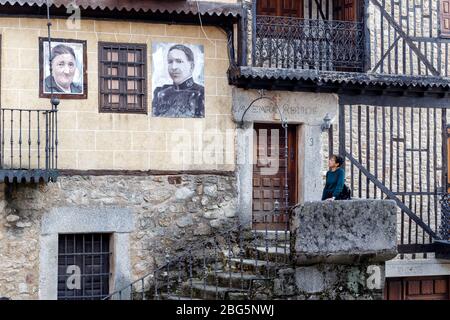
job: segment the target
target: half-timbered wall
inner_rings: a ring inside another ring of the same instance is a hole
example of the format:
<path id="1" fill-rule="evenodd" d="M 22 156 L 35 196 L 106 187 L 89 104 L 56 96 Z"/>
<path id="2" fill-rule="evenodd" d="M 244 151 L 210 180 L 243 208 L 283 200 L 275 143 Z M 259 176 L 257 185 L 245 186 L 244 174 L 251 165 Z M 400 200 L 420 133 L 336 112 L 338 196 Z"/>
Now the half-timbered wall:
<path id="1" fill-rule="evenodd" d="M 449 1 L 425 0 L 359 0 L 357 10 L 365 22 L 367 42 L 366 51 L 368 56 L 367 61 L 366 71 L 370 73 L 428 76 L 449 76 L 450 70 L 448 62 L 450 51 L 450 43 L 449 32 L 446 26 L 450 20 L 450 5 Z M 305 19 L 323 19 L 316 1 L 304 1 L 303 13 Z M 251 1 L 246 1 L 248 20 L 248 35 L 250 40 L 253 36 L 254 20 L 257 13 Z M 336 19 L 333 15 L 333 8 L 338 1 L 323 1 L 318 1 L 327 20 Z M 247 41 L 248 62 L 251 62 L 252 41 Z"/>
<path id="2" fill-rule="evenodd" d="M 395 196 L 414 214 L 433 232 L 438 235 L 441 219 L 440 198 L 445 186 L 445 175 L 448 161 L 443 142 L 448 115 L 444 106 L 434 108 L 425 104 L 413 107 L 407 104 L 392 106 L 379 106 L 375 104 L 346 104 L 341 106 L 339 116 L 335 118 L 329 133 L 324 135 L 324 159 L 331 154 L 339 154 L 346 155 L 346 182 L 353 192 L 353 198 L 375 198 L 382 199 Z M 397 236 L 399 245 L 419 245 L 432 243 L 433 237 L 399 207 Z M 340 145 L 339 133 L 344 130 L 345 145 Z M 351 162 L 350 156 L 364 168 L 362 169 Z M 323 174 L 327 169 L 327 161 L 323 162 Z M 383 186 L 393 193 L 388 195 Z M 345 128 L 339 128 L 343 123 Z"/>
<path id="3" fill-rule="evenodd" d="M 440 1 L 432 0 L 369 0 L 368 15 L 368 27 L 370 35 L 370 67 L 368 71 L 377 73 L 407 75 L 448 76 L 450 71 L 448 62 L 450 46 L 450 39 L 441 35 L 441 21 L 440 16 L 441 12 Z"/>

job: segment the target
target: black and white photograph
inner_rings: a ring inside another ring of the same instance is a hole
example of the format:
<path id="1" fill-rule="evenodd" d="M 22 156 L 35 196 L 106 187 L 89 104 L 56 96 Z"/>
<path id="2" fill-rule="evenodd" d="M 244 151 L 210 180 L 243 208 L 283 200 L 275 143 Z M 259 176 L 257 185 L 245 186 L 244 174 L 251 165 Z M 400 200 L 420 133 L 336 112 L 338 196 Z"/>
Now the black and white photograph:
<path id="1" fill-rule="evenodd" d="M 202 118 L 205 116 L 204 71 L 204 49 L 202 45 L 167 43 L 154 43 L 152 52 L 153 70 L 152 75 L 153 99 L 152 103 L 153 111 L 153 116 L 158 117 L 181 118 Z"/>
<path id="2" fill-rule="evenodd" d="M 86 55 L 86 41 L 67 39 L 53 39 L 51 43 L 51 50 L 49 50 L 49 43 L 47 38 L 39 38 L 40 76 L 40 97 L 49 97 L 52 93 L 59 98 L 71 99 L 82 99 L 87 98 Z M 50 72 L 50 58 L 51 60 L 51 75 Z"/>

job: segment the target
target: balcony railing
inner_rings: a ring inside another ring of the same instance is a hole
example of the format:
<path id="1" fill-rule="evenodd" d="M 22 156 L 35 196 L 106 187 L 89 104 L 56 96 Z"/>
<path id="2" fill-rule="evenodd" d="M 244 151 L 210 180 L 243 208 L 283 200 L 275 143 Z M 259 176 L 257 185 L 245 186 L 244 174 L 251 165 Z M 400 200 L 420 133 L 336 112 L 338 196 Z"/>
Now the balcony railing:
<path id="1" fill-rule="evenodd" d="M 38 109 L 30 109 L 0 108 L 0 181 L 6 180 L 10 182 L 15 181 L 19 182 L 26 181 L 55 181 L 57 174 L 58 148 L 57 120 L 57 109 L 46 110 Z"/>
<path id="2" fill-rule="evenodd" d="M 363 70 L 364 64 L 364 31 L 362 22 L 332 21 L 304 19 L 287 17 L 257 16 L 254 44 L 253 61 L 253 67 L 301 69 L 311 69 L 325 71 L 336 71 L 359 72 Z"/>

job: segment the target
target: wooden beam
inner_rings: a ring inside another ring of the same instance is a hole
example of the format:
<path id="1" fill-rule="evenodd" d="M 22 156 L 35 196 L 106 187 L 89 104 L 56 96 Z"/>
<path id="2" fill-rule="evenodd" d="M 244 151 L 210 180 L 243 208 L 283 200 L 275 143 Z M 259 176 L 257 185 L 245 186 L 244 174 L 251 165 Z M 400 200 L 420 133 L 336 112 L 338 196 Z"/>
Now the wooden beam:
<path id="1" fill-rule="evenodd" d="M 378 0 L 371 0 L 373 4 L 379 7 L 380 12 L 384 18 L 388 21 L 397 32 L 408 44 L 411 49 L 426 66 L 434 76 L 439 76 L 440 74 L 433 66 L 427 58 L 427 57 L 423 55 L 419 48 L 415 45 L 408 35 L 404 32 L 402 28 L 394 19 L 389 13 L 387 13 L 383 6 L 379 2 Z"/>
<path id="2" fill-rule="evenodd" d="M 396 37 L 394 41 L 388 49 L 383 55 L 378 62 L 370 72 L 374 72 L 383 64 L 384 60 L 389 54 L 395 46 L 400 39 L 400 37 Z"/>
<path id="3" fill-rule="evenodd" d="M 441 98 L 425 97 L 418 99 L 414 97 L 395 97 L 389 96 L 385 93 L 379 96 L 377 95 L 373 96 L 363 95 L 359 96 L 341 95 L 339 97 L 339 103 L 347 105 L 367 104 L 375 106 L 411 107 L 424 108 L 450 108 L 450 98 Z"/>
<path id="4" fill-rule="evenodd" d="M 234 171 L 204 170 L 206 171 L 198 170 L 154 170 L 143 171 L 135 170 L 73 170 L 66 169 L 62 170 L 58 170 L 60 176 L 125 176 L 162 176 L 185 175 L 205 175 L 228 176 L 233 176 L 235 175 Z"/>
<path id="5" fill-rule="evenodd" d="M 320 14 L 323 20 L 327 20 L 327 19 L 324 14 L 321 6 L 319 2 L 317 1 L 319 0 L 315 0 L 315 2 L 319 11 Z"/>
<path id="6" fill-rule="evenodd" d="M 350 154 L 346 150 L 344 153 L 347 158 L 375 185 L 385 194 L 392 200 L 394 200 L 399 208 L 408 215 L 411 220 L 412 220 L 419 226 L 429 235 L 434 239 L 438 239 L 436 233 L 421 219 L 409 208 L 388 188 L 380 181 L 373 176 L 369 171 Z"/>

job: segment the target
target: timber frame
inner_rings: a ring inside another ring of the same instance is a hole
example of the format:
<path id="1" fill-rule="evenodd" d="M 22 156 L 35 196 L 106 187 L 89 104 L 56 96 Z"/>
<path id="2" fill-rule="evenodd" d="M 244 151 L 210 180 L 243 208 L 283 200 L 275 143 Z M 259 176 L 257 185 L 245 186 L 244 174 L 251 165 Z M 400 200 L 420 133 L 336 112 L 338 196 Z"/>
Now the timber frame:
<path id="1" fill-rule="evenodd" d="M 256 10 L 258 0 L 252 2 L 252 7 L 245 9 L 239 23 L 238 40 L 238 62 L 230 63 L 229 79 L 231 83 L 239 87 L 250 89 L 288 90 L 314 92 L 328 92 L 347 95 L 426 97 L 446 98 L 450 90 L 450 67 L 447 61 L 450 53 L 450 40 L 440 35 L 440 8 L 435 0 L 422 0 L 421 6 L 415 2 L 407 14 L 401 15 L 397 13 L 411 2 L 404 0 L 362 0 L 361 16 L 364 29 L 363 34 L 364 68 L 355 72 L 348 72 L 341 70 L 331 70 L 322 63 L 318 63 L 304 67 L 299 64 L 294 65 L 283 62 L 287 57 L 261 65 L 255 62 L 255 58 L 258 18 Z M 290 55 L 293 48 L 303 48 L 295 41 L 277 39 L 277 46 L 283 45 L 284 54 Z M 316 46 L 309 50 L 316 50 L 316 55 L 322 60 L 324 52 L 330 47 L 323 47 L 323 42 L 332 41 L 328 38 L 320 38 L 320 47 Z M 369 6 L 381 24 L 379 32 L 375 30 L 369 12 Z M 299 32 L 294 26 L 289 29 L 281 28 L 284 34 L 291 32 L 294 36 Z M 253 51 L 251 61 L 247 61 L 249 42 Z M 251 27 L 248 22 L 247 12 L 251 12 L 253 17 Z M 252 28 L 252 39 L 246 39 L 249 32 L 248 28 Z M 319 10 L 318 17 L 324 19 L 324 13 Z M 319 1 L 310 0 L 314 2 L 319 5 Z M 420 23 L 414 23 L 413 18 Z"/>
<path id="2" fill-rule="evenodd" d="M 347 171 L 351 169 L 351 182 L 361 197 L 374 198 L 390 198 L 398 204 L 401 226 L 398 249 L 401 256 L 434 253 L 437 257 L 450 258 L 450 240 L 440 232 L 440 221 L 445 221 L 450 213 L 445 211 L 441 205 L 448 188 L 447 121 L 447 110 L 450 106 L 450 39 L 441 32 L 441 11 L 440 0 L 361 0 L 360 15 L 361 20 L 343 24 L 333 22 L 319 4 L 329 3 L 333 0 L 304 0 L 318 5 L 317 15 L 309 13 L 308 19 L 296 17 L 270 17 L 257 15 L 258 0 L 246 9 L 238 26 L 238 48 L 237 61 L 230 55 L 229 82 L 243 89 L 336 93 L 339 98 L 339 119 L 334 133 L 332 128 L 329 134 L 329 153 L 336 151 L 347 159 Z M 346 49 L 348 45 L 362 46 L 363 56 L 359 55 L 360 49 Z M 360 59 L 362 67 L 351 63 L 345 64 L 352 59 Z M 414 181 L 414 172 L 420 177 L 413 187 L 407 181 Z M 413 129 L 414 118 L 422 124 L 418 129 Z M 322 32 L 312 31 L 311 26 L 327 30 Z M 407 159 L 414 159 L 414 163 L 407 169 Z M 336 56 L 335 51 L 344 52 L 343 56 Z M 381 145 L 388 147 L 388 151 L 382 150 Z M 360 31 L 358 23 L 362 24 L 364 30 Z M 432 178 L 424 168 L 433 174 Z M 349 42 L 347 38 L 355 39 Z"/>

